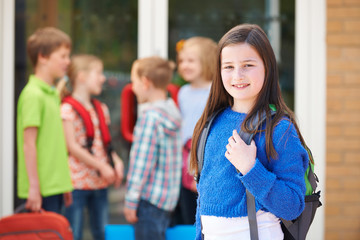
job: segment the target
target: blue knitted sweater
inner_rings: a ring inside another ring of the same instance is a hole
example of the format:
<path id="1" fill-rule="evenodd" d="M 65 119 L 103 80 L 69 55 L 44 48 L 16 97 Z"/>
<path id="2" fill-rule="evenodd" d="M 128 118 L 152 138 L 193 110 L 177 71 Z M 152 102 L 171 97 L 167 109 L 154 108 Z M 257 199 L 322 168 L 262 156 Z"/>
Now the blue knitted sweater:
<path id="1" fill-rule="evenodd" d="M 199 195 L 196 217 L 196 239 L 201 239 L 200 215 L 206 215 L 226 217 L 236 217 L 247 216 L 246 193 L 246 188 L 254 195 L 256 203 L 256 211 L 260 210 L 271 212 L 276 216 L 288 220 L 294 219 L 301 214 L 305 205 L 304 199 L 306 188 L 305 186 L 304 175 L 308 165 L 308 155 L 301 143 L 295 128 L 287 119 L 281 120 L 274 129 L 273 136 L 273 144 L 278 156 L 277 159 L 272 159 L 268 160 L 265 149 L 265 132 L 257 134 L 254 138 L 257 149 L 256 162 L 253 168 L 245 175 L 238 173 L 233 165 L 224 156 L 229 137 L 232 135 L 233 128 L 239 131 L 242 123 L 246 116 L 246 114 L 233 111 L 228 107 L 214 119 L 206 143 L 204 155 L 204 165 L 201 174 L 199 183 L 197 187 Z"/>

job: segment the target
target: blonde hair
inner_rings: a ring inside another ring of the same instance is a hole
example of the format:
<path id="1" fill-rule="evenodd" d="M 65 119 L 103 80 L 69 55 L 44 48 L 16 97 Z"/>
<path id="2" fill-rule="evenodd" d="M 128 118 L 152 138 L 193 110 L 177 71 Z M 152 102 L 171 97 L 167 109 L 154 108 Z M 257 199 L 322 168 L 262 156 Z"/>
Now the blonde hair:
<path id="1" fill-rule="evenodd" d="M 165 89 L 166 89 L 167 85 L 170 83 L 173 76 L 173 72 L 175 68 L 175 63 L 171 61 L 164 59 L 160 57 L 152 56 L 154 57 L 148 57 L 139 59 L 134 62 L 133 67 L 136 63 L 137 66 L 136 73 L 139 77 L 146 77 L 153 83 L 156 88 Z"/>
<path id="2" fill-rule="evenodd" d="M 67 72 L 68 82 L 70 88 L 64 87 L 60 89 L 60 94 L 61 98 L 70 95 L 76 84 L 76 80 L 79 73 L 83 71 L 86 72 L 90 71 L 92 68 L 92 64 L 97 63 L 103 64 L 102 63 L 101 59 L 93 55 L 83 54 L 79 54 L 71 57 L 71 62 Z"/>
<path id="3" fill-rule="evenodd" d="M 198 50 L 198 56 L 200 60 L 202 69 L 202 76 L 205 80 L 210 81 L 212 81 L 216 72 L 216 62 L 217 44 L 212 39 L 204 37 L 200 37 L 196 36 L 198 37 L 193 37 L 186 40 L 182 40 L 180 46 L 177 47 L 178 55 L 179 58 L 179 54 L 183 49 L 192 47 L 196 47 Z"/>
<path id="4" fill-rule="evenodd" d="M 28 38 L 27 43 L 27 52 L 29 56 L 31 62 L 34 67 L 36 67 L 38 59 L 39 54 L 45 57 L 47 57 L 61 46 L 64 46 L 70 49 L 72 45 L 71 39 L 67 34 L 60 30 L 56 28 L 52 27 L 46 27 L 37 30 Z"/>

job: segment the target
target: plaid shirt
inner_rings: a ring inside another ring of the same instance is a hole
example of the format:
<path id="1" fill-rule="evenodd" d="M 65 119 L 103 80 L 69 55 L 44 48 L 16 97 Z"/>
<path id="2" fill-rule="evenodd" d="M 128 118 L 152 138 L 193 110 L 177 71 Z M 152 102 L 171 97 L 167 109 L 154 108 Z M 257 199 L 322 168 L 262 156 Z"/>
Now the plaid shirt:
<path id="1" fill-rule="evenodd" d="M 129 208 L 136 209 L 141 198 L 164 210 L 171 211 L 175 208 L 178 200 L 181 182 L 182 152 L 182 146 L 180 129 L 181 121 L 180 113 L 173 101 L 169 99 L 165 101 L 159 101 L 155 103 L 147 103 L 141 106 L 142 110 L 139 114 L 134 131 L 134 140 L 131 149 L 129 171 L 127 177 L 127 191 L 125 199 L 125 206 Z"/>

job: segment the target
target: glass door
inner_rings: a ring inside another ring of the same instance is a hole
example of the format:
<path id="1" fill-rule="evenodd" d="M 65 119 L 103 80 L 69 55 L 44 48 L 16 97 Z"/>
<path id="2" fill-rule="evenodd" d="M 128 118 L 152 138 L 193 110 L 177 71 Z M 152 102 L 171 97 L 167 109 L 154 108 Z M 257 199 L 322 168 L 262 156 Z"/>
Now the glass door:
<path id="1" fill-rule="evenodd" d="M 120 97 L 123 87 L 130 82 L 130 76 L 131 64 L 137 57 L 138 17 L 138 2 L 131 0 L 108 0 L 104 1 L 90 0 L 56 0 L 52 1 L 44 0 L 15 0 L 16 15 L 15 24 L 15 55 L 15 97 L 16 101 L 29 76 L 33 71 L 26 54 L 26 39 L 38 28 L 48 26 L 54 26 L 64 31 L 72 38 L 73 44 L 72 54 L 92 54 L 98 56 L 104 62 L 104 72 L 107 79 L 99 99 L 108 105 L 111 117 L 111 130 L 115 150 L 125 162 L 125 170 L 127 167 L 130 144 L 122 138 L 120 131 Z M 124 199 L 125 185 L 118 189 L 110 189 L 109 196 L 110 206 L 110 223 L 125 223 L 122 213 L 122 203 Z M 85 239 L 90 237 L 89 226 L 86 222 Z M 16 189 L 14 189 L 15 201 L 15 207 L 20 203 L 16 196 Z M 13 173 L 16 177 L 16 165 Z"/>

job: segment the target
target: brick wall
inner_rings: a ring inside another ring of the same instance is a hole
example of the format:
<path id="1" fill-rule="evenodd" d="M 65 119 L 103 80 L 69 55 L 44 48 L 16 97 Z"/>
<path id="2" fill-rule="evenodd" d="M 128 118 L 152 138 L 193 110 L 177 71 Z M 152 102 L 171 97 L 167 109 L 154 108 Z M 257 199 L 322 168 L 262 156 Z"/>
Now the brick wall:
<path id="1" fill-rule="evenodd" d="M 327 143 L 326 198 L 325 221 L 325 240 L 342 239 L 360 239 L 360 0 L 327 0 L 327 130 Z"/>

